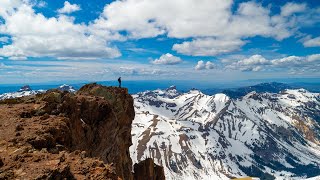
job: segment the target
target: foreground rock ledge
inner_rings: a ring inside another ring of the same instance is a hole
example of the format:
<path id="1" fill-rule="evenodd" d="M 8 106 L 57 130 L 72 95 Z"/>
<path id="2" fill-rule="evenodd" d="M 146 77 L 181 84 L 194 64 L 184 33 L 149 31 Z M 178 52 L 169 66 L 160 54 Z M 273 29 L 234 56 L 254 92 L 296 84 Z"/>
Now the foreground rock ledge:
<path id="1" fill-rule="evenodd" d="M 95 84 L 89 84 L 84 86 L 75 94 L 55 90 L 51 90 L 43 94 L 15 99 L 0 101 L 0 179 L 61 179 L 65 178 L 70 179 L 122 179 L 126 180 L 141 179 L 152 179 L 156 180 L 164 179 L 164 172 L 162 167 L 155 165 L 151 158 L 136 165 L 134 169 L 136 173 L 132 173 L 132 163 L 129 152 L 129 148 L 132 144 L 131 139 L 131 126 L 134 115 L 133 99 L 128 93 L 127 89 L 112 87 L 106 87 Z"/>

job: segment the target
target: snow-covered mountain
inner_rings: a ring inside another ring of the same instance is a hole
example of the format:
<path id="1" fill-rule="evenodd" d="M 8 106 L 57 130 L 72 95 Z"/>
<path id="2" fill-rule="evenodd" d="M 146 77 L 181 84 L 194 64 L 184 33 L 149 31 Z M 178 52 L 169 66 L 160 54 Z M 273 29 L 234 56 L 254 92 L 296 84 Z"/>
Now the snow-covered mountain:
<path id="1" fill-rule="evenodd" d="M 41 93 L 43 93 L 46 91 L 44 90 L 32 90 L 29 85 L 24 85 L 26 86 L 22 86 L 17 92 L 12 92 L 1 94 L 0 95 L 0 100 L 7 99 L 16 98 L 26 96 L 33 95 Z"/>
<path id="2" fill-rule="evenodd" d="M 60 86 L 57 88 L 57 89 L 61 91 L 65 91 L 72 92 L 72 93 L 76 92 L 76 91 L 73 86 L 67 85 L 68 84 L 64 84 Z"/>
<path id="3" fill-rule="evenodd" d="M 234 177 L 252 176 L 264 179 L 301 179 L 320 175 L 320 94 L 309 92 L 303 89 L 287 90 L 277 93 L 260 93 L 252 92 L 239 99 L 232 99 L 223 94 L 217 94 L 212 96 L 206 95 L 197 90 L 192 90 L 186 93 L 179 93 L 173 86 L 165 90 L 147 91 L 134 95 L 136 115 L 132 127 L 133 144 L 130 151 L 134 164 L 148 157 L 152 157 L 157 164 L 164 166 L 167 179 L 228 179 Z"/>
<path id="4" fill-rule="evenodd" d="M 17 92 L 12 92 L 1 94 L 0 95 L 0 100 L 7 99 L 17 98 L 25 96 L 33 95 L 43 93 L 47 91 L 45 90 L 32 90 L 30 86 L 28 85 L 24 85 L 26 86 L 22 86 Z M 64 84 L 62 85 L 55 89 L 57 89 L 61 91 L 66 91 L 71 92 L 73 93 L 77 91 L 73 88 L 73 87 L 69 85 Z"/>

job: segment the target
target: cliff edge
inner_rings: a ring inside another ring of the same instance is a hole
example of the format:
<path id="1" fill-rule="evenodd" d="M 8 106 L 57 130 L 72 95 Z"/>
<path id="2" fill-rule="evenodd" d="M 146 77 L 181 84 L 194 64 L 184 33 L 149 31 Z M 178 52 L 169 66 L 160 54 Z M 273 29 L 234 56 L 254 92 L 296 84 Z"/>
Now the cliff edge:
<path id="1" fill-rule="evenodd" d="M 141 179 L 146 177 L 157 180 L 164 179 L 164 175 L 163 168 L 154 165 L 153 161 L 149 159 L 134 166 L 136 173 L 132 173 L 132 163 L 129 152 L 129 148 L 132 144 L 131 137 L 131 125 L 135 115 L 133 104 L 133 99 L 125 88 L 107 87 L 95 84 L 89 84 L 84 86 L 76 94 L 55 90 L 50 90 L 43 94 L 15 99 L 0 101 L 0 179 L 11 179 L 15 178 L 24 179 L 118 179 L 128 180 Z"/>

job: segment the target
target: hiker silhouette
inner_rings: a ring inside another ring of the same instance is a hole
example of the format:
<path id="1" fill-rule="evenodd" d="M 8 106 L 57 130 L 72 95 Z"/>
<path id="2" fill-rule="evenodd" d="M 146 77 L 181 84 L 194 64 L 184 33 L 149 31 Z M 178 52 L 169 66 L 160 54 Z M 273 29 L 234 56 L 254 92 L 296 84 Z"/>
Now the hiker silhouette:
<path id="1" fill-rule="evenodd" d="M 119 88 L 121 88 L 121 77 L 119 77 L 118 80 L 119 84 Z"/>

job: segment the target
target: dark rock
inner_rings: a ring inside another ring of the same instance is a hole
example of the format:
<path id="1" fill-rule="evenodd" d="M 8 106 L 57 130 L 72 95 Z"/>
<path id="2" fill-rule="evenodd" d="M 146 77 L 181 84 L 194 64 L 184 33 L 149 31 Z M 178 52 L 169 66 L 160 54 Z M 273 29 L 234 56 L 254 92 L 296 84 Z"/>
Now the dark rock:
<path id="1" fill-rule="evenodd" d="M 164 180 L 165 178 L 164 170 L 163 167 L 156 165 L 151 158 L 149 158 L 145 160 L 140 162 L 139 163 L 134 165 L 134 180 L 147 180 L 145 179 L 152 180 Z"/>
<path id="2" fill-rule="evenodd" d="M 47 114 L 45 114 L 39 118 L 42 120 L 45 120 L 51 117 L 50 116 L 50 115 L 46 113 Z"/>
<path id="3" fill-rule="evenodd" d="M 24 130 L 23 125 L 21 124 L 17 124 L 15 129 L 16 133 L 17 131 L 21 131 Z"/>
<path id="4" fill-rule="evenodd" d="M 8 170 L 8 171 L 1 172 L 0 170 L 0 180 L 5 180 L 14 179 L 14 172 L 12 170 Z"/>
<path id="5" fill-rule="evenodd" d="M 4 163 L 1 157 L 0 158 L 0 167 L 4 166 Z"/>
<path id="6" fill-rule="evenodd" d="M 71 180 L 76 179 L 70 170 L 70 166 L 66 165 L 66 166 L 52 170 L 48 170 L 44 175 L 38 177 L 37 179 L 50 179 L 61 180 L 66 179 Z"/>
<path id="7" fill-rule="evenodd" d="M 20 115 L 21 118 L 31 118 L 32 116 L 33 115 L 29 112 L 22 112 Z"/>

